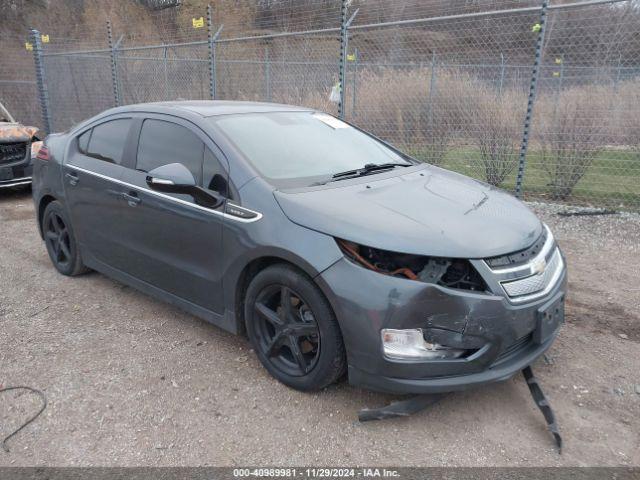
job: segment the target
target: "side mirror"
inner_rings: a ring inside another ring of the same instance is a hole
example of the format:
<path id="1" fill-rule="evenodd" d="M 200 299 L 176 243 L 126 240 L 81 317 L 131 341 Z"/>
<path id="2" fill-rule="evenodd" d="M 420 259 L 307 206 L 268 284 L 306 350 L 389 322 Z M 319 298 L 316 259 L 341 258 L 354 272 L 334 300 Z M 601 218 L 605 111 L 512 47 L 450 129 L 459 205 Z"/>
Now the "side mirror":
<path id="1" fill-rule="evenodd" d="M 188 169 L 183 165 L 179 163 L 173 163 L 158 167 L 148 172 L 146 179 L 148 186 L 154 190 L 171 193 L 189 193 L 192 188 L 196 186 L 194 177 Z"/>
<path id="2" fill-rule="evenodd" d="M 147 184 L 152 190 L 165 193 L 184 194 L 191 195 L 197 204 L 210 208 L 217 208 L 224 202 L 224 198 L 215 194 L 196 185 L 195 179 L 190 171 L 183 165 L 179 163 L 173 163 L 158 167 L 148 172 L 146 179 Z"/>

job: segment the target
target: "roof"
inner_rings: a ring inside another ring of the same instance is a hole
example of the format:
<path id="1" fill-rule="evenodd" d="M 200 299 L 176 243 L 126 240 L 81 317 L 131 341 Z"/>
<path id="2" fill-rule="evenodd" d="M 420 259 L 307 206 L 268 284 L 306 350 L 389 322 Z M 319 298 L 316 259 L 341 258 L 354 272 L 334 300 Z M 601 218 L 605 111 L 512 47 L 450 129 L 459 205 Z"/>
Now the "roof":
<path id="1" fill-rule="evenodd" d="M 219 115 L 249 113 L 258 113 L 288 111 L 308 111 L 313 110 L 308 108 L 274 103 L 238 101 L 197 100 L 195 101 L 172 101 L 148 103 L 127 106 L 128 109 L 141 110 L 146 110 L 158 108 L 159 111 L 164 107 L 168 108 L 186 110 L 190 112 L 198 114 L 204 117 L 209 117 Z"/>

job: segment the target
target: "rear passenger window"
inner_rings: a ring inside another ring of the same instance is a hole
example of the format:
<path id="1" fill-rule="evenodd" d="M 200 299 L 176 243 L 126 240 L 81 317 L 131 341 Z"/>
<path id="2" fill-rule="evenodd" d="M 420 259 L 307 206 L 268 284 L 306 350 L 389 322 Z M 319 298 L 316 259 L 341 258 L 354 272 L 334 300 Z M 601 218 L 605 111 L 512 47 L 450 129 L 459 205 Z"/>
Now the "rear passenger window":
<path id="1" fill-rule="evenodd" d="M 85 154 L 87 153 L 88 145 L 92 130 L 90 129 L 78 137 L 78 147 L 79 151 Z"/>
<path id="2" fill-rule="evenodd" d="M 124 149 L 131 122 L 131 119 L 118 119 L 103 123 L 94 127 L 88 143 L 86 154 L 93 157 L 112 163 L 121 164 Z"/>
<path id="3" fill-rule="evenodd" d="M 158 167 L 173 163 L 181 163 L 192 172 L 197 185 L 201 182 L 204 150 L 204 144 L 195 133 L 184 127 L 174 123 L 152 119 L 144 121 L 140 135 L 136 167 L 139 171 L 148 172 Z"/>

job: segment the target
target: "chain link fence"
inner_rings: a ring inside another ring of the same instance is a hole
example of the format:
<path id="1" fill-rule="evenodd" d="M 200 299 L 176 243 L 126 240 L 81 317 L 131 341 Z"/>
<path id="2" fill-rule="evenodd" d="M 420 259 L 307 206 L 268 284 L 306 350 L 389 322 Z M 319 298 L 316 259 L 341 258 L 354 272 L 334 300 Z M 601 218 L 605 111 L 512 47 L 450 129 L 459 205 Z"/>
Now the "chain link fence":
<path id="1" fill-rule="evenodd" d="M 19 121 L 28 125 L 41 125 L 41 114 L 38 103 L 38 96 L 33 57 L 32 52 L 25 49 L 25 37 L 0 33 L 0 50 L 3 54 L 0 64 L 0 101 L 11 114 Z"/>
<path id="2" fill-rule="evenodd" d="M 469 175 L 529 199 L 606 208 L 640 210 L 640 36 L 640 7 L 633 0 L 584 0 L 576 4 L 558 0 L 479 0 L 472 2 L 378 2 L 358 0 L 275 0 L 245 3 L 223 0 L 206 9 L 182 6 L 151 14 L 145 29 L 136 21 L 123 25 L 97 25 L 81 39 L 53 38 L 34 52 L 41 61 L 48 97 L 44 100 L 37 87 L 32 53 L 15 48 L 15 63 L 0 73 L 0 98 L 23 122 L 40 124 L 38 107 L 41 103 L 54 131 L 64 130 L 79 121 L 116 105 L 166 100 L 215 99 L 264 101 L 305 105 L 335 114 L 389 141 L 420 160 Z"/>

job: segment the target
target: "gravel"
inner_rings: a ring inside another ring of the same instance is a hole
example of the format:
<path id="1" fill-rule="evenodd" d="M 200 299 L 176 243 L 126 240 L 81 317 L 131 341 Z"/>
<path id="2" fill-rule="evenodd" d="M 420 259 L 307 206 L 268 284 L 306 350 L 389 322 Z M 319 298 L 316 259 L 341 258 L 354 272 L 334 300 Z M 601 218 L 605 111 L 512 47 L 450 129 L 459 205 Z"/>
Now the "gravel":
<path id="1" fill-rule="evenodd" d="M 450 395 L 431 409 L 406 418 L 361 424 L 356 421 L 359 408 L 378 406 L 398 398 L 364 391 L 340 383 L 316 394 L 301 394 L 278 383 L 265 372 L 243 338 L 230 335 L 191 316 L 95 273 L 71 279 L 55 273 L 38 236 L 30 194 L 0 191 L 0 385 L 27 385 L 44 390 L 50 404 L 42 416 L 9 441 L 10 453 L 0 452 L 0 465 L 106 466 L 241 465 L 332 465 L 483 466 L 640 465 L 640 394 L 615 395 L 614 388 L 637 393 L 640 385 L 640 254 L 640 216 L 630 214 L 561 217 L 555 214 L 563 208 L 531 203 L 531 207 L 550 225 L 567 256 L 570 270 L 570 293 L 566 310 L 567 322 L 549 354 L 553 362 L 538 361 L 534 369 L 555 410 L 565 444 L 562 456 L 556 454 L 551 437 L 520 375 L 499 384 Z M 0 438 L 12 431 L 39 408 L 38 398 L 32 394 L 8 392 L 0 395 Z"/>

